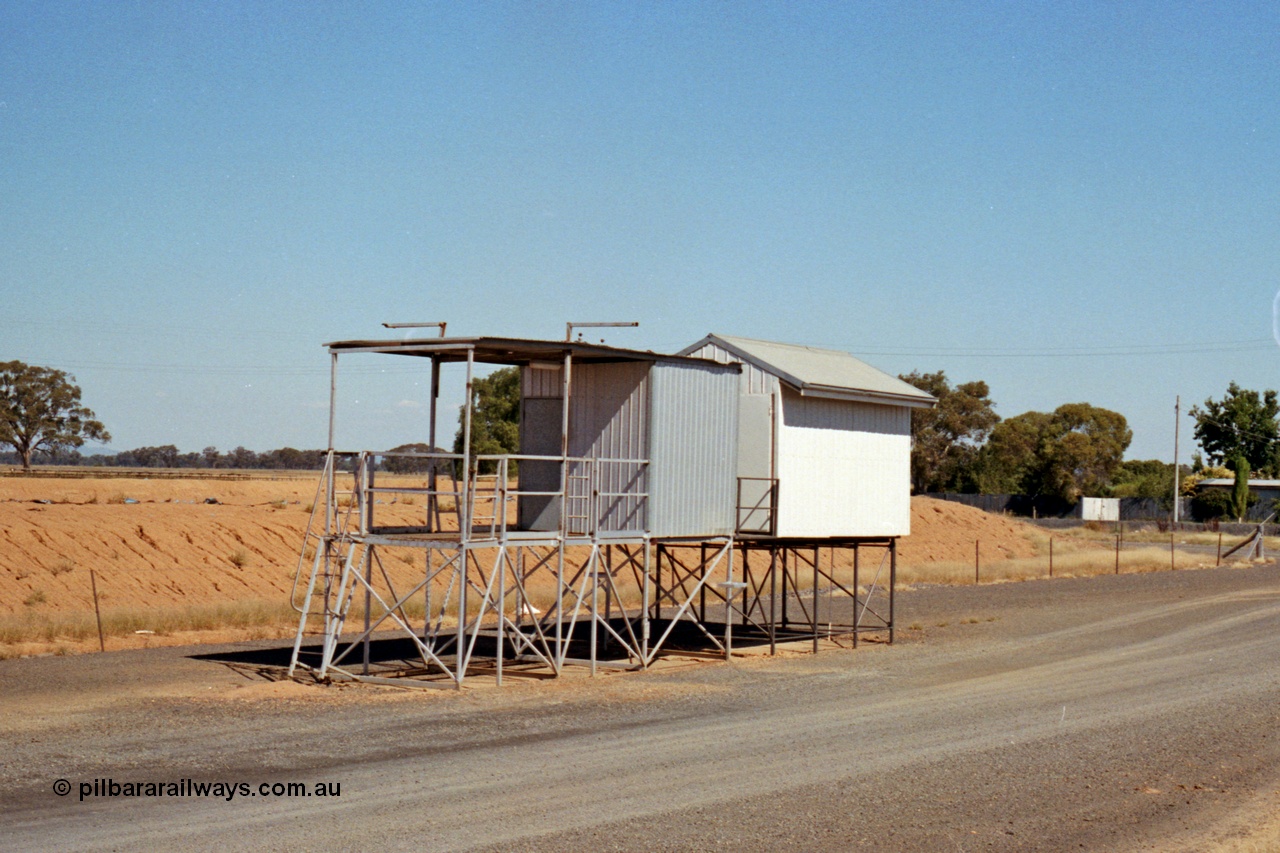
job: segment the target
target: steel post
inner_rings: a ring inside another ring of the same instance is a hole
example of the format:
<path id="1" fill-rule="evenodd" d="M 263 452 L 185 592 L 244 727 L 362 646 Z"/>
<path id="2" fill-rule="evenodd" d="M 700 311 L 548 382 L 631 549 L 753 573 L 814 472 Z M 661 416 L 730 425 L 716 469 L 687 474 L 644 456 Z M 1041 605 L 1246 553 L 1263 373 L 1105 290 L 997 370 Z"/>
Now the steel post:
<path id="1" fill-rule="evenodd" d="M 895 602 L 896 580 L 896 546 L 897 538 L 890 539 L 890 572 L 889 595 L 889 643 L 892 644 L 894 640 L 895 624 L 894 608 Z"/>
<path id="2" fill-rule="evenodd" d="M 770 580 L 770 608 L 769 629 L 770 655 L 776 655 L 777 600 L 777 547 L 770 545 L 770 566 L 769 570 Z"/>
<path id="3" fill-rule="evenodd" d="M 856 650 L 858 646 L 858 625 L 859 621 L 857 609 L 858 602 L 859 582 L 859 572 L 860 568 L 859 563 L 859 545 L 855 541 L 853 553 L 853 576 L 852 593 L 853 614 L 851 623 L 853 627 L 853 646 Z"/>
<path id="4" fill-rule="evenodd" d="M 813 583 L 812 596 L 813 600 L 812 609 L 813 636 L 812 641 L 813 653 L 819 652 L 819 620 L 818 616 L 819 600 L 819 550 L 816 546 L 813 550 L 813 568 L 812 577 Z"/>

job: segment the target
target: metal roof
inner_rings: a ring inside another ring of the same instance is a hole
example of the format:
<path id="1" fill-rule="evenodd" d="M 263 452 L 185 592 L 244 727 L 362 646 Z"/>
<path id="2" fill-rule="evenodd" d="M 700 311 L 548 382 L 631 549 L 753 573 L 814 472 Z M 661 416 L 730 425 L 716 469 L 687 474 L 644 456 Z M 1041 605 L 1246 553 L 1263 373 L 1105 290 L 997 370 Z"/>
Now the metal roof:
<path id="1" fill-rule="evenodd" d="M 1248 486 L 1251 488 L 1274 489 L 1280 489 L 1280 480 L 1272 479 L 1248 479 Z M 1204 486 L 1223 487 L 1233 487 L 1235 482 L 1233 478 L 1207 478 L 1199 481 L 1198 485 Z"/>
<path id="2" fill-rule="evenodd" d="M 434 337 L 405 340 L 351 340 L 326 343 L 326 347 L 334 353 L 371 352 L 435 358 L 443 362 L 465 361 L 470 351 L 475 362 L 515 365 L 540 362 L 559 363 L 566 354 L 571 354 L 575 362 L 585 363 L 630 362 L 636 361 L 689 363 L 710 367 L 741 369 L 737 366 L 723 364 L 707 359 L 620 348 L 577 341 L 558 341 L 489 337 L 459 337 L 443 338 Z"/>
<path id="3" fill-rule="evenodd" d="M 935 398 L 907 383 L 869 365 L 846 352 L 724 335 L 711 334 L 680 352 L 684 355 L 711 343 L 771 374 L 802 395 L 916 407 L 930 407 L 936 404 Z"/>

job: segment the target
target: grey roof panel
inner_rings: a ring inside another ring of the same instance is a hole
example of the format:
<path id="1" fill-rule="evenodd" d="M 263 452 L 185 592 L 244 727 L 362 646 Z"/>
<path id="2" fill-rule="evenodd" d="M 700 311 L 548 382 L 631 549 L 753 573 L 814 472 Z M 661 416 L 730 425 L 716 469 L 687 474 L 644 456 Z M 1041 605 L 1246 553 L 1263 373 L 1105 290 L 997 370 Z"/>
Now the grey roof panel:
<path id="1" fill-rule="evenodd" d="M 669 363 L 676 362 L 695 364 L 716 370 L 730 369 L 730 366 L 709 360 L 574 341 L 555 341 L 479 336 L 442 338 L 436 337 L 396 340 L 376 339 L 335 341 L 324 344 L 331 352 L 372 352 L 435 358 L 445 362 L 465 361 L 469 350 L 476 361 L 499 364 L 521 364 L 537 361 L 562 359 L 567 352 L 580 362 L 614 362 L 641 361 Z"/>
<path id="2" fill-rule="evenodd" d="M 714 343 L 744 360 L 774 375 L 803 395 L 894 403 L 916 407 L 932 406 L 937 402 L 932 396 L 899 379 L 869 365 L 846 352 L 731 336 L 713 334 L 680 352 L 685 355 L 709 343 Z"/>

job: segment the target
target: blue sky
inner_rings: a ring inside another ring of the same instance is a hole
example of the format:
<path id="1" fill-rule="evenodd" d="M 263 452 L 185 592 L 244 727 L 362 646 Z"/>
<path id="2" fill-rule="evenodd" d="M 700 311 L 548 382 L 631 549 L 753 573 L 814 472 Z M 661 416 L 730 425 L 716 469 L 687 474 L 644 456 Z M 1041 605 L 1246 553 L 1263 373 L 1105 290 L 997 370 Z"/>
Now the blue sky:
<path id="1" fill-rule="evenodd" d="M 326 441 L 327 341 L 380 335 L 382 321 L 448 320 L 450 333 L 559 338 L 567 320 L 637 320 L 641 328 L 608 332 L 610 344 L 673 351 L 712 331 L 845 349 L 890 372 L 945 370 L 955 381 L 986 379 L 1003 417 L 1083 401 L 1123 412 L 1136 433 L 1129 457 L 1172 457 L 1174 396 L 1187 408 L 1237 382 L 1248 388 L 1280 387 L 1272 314 L 1280 263 L 1280 6 L 1255 3 L 200 3 L 8 3 L 0 11 L 0 357 L 68 369 L 114 437 L 113 446 L 321 447 Z M 341 446 L 381 448 L 425 438 L 425 368 L 393 358 L 350 359 L 341 376 Z M 452 376 L 443 401 L 446 422 L 462 396 Z M 1184 420 L 1182 460 L 1190 459 L 1190 420 Z"/>

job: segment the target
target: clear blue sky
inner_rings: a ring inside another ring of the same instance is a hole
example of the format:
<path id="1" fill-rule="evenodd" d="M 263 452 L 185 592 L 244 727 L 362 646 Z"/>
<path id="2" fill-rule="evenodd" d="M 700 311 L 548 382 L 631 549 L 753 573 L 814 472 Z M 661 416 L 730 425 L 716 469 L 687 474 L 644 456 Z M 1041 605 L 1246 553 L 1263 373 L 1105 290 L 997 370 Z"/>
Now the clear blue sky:
<path id="1" fill-rule="evenodd" d="M 324 341 L 380 335 L 382 321 L 446 320 L 452 333 L 558 338 L 567 320 L 639 320 L 641 328 L 608 333 L 613 344 L 673 351 L 713 331 L 845 349 L 890 372 L 945 370 L 955 380 L 986 379 L 1003 417 L 1081 400 L 1123 412 L 1136 433 L 1129 457 L 1172 456 L 1174 395 L 1187 407 L 1238 383 L 1250 388 L 1280 387 L 1272 314 L 1280 270 L 1280 5 L 1253 2 L 1069 3 L 66 3 L 0 3 L 0 357 L 69 369 L 120 448 L 171 443 L 185 450 L 324 446 L 328 384 Z M 424 437 L 426 386 L 419 365 L 384 356 L 344 366 L 341 445 L 383 448 Z M 445 399 L 446 439 L 461 395 L 452 380 Z"/>

